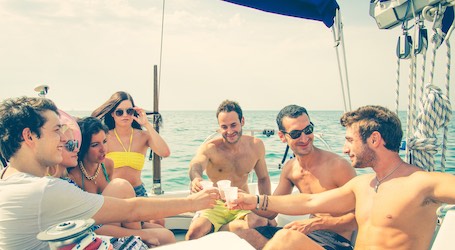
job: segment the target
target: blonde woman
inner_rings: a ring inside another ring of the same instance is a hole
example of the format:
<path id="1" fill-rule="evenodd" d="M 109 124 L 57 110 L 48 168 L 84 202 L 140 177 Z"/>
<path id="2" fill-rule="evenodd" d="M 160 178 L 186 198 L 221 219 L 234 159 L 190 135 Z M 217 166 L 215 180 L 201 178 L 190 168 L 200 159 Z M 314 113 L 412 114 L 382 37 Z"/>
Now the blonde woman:
<path id="1" fill-rule="evenodd" d="M 60 110 L 60 121 L 63 127 L 62 131 L 67 140 L 64 148 L 62 152 L 62 162 L 56 166 L 50 167 L 48 173 L 54 177 L 64 179 L 83 189 L 87 188 L 89 192 L 102 194 L 104 196 L 110 196 L 120 198 L 130 198 L 135 196 L 132 186 L 126 181 L 120 178 L 110 181 L 108 178 L 105 182 L 106 175 L 102 174 L 98 174 L 96 179 L 90 181 L 80 170 L 80 163 L 78 159 L 82 143 L 82 139 L 87 139 L 88 143 L 85 150 L 86 154 L 85 161 L 87 165 L 91 165 L 88 159 L 94 158 L 89 155 L 93 150 L 86 148 L 94 144 L 88 139 L 83 137 L 92 137 L 92 135 L 87 133 L 82 137 L 80 128 L 74 119 L 68 114 Z M 94 229 L 97 234 L 118 237 L 124 237 L 132 235 L 140 236 L 143 241 L 150 247 L 167 244 L 175 242 L 175 238 L 172 232 L 163 228 L 149 228 L 143 229 L 140 222 L 133 222 L 129 223 L 118 223 L 102 225 L 96 225 Z M 102 127 L 100 121 L 97 122 L 90 119 L 98 120 L 92 117 L 83 119 L 79 122 L 84 125 L 85 128 L 90 127 L 90 131 L 93 132 Z M 92 172 L 97 172 L 90 167 L 87 171 Z M 97 134 L 104 134 L 102 128 Z M 71 169 L 68 175 L 68 169 Z M 94 184 L 95 180 L 98 183 Z"/>

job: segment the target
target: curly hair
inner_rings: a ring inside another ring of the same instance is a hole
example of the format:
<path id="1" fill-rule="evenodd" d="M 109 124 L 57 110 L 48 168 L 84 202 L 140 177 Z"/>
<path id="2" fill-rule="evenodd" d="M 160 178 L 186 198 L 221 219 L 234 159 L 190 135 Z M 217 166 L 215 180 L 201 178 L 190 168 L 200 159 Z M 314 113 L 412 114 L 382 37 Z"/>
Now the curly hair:
<path id="1" fill-rule="evenodd" d="M 0 103 L 0 152 L 7 161 L 20 149 L 22 141 L 24 141 L 22 134 L 23 130 L 27 128 L 39 138 L 41 135 L 41 128 L 47 121 L 43 114 L 45 112 L 49 110 L 54 112 L 58 115 L 58 110 L 54 102 L 49 99 L 38 97 L 24 97 L 8 98 Z"/>
<path id="2" fill-rule="evenodd" d="M 350 127 L 354 124 L 358 124 L 359 129 L 359 133 L 363 142 L 366 143 L 366 141 L 374 131 L 378 131 L 381 135 L 385 142 L 385 147 L 389 150 L 399 152 L 401 142 L 403 135 L 400 119 L 395 113 L 384 107 L 380 106 L 369 105 L 361 107 L 356 110 L 348 112 L 342 115 L 340 122 L 343 127 Z"/>

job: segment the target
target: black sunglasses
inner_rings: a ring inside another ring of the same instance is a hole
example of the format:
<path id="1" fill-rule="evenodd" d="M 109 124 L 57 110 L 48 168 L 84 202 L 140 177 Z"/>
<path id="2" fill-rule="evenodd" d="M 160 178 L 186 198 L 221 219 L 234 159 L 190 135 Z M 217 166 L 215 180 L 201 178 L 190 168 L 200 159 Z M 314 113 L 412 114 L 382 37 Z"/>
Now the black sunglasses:
<path id="1" fill-rule="evenodd" d="M 289 134 L 289 135 L 292 139 L 296 139 L 300 137 L 302 133 L 302 131 L 305 135 L 309 135 L 313 133 L 314 129 L 314 125 L 311 121 L 310 124 L 303 129 L 301 130 L 292 130 L 291 132 L 281 131 L 282 132 L 285 134 Z"/>
<path id="2" fill-rule="evenodd" d="M 136 111 L 132 108 L 127 108 L 126 110 L 122 109 L 117 109 L 114 111 L 116 116 L 120 117 L 121 115 L 122 117 L 125 111 L 127 115 L 133 115 L 135 112 Z"/>
<path id="3" fill-rule="evenodd" d="M 68 140 L 65 144 L 65 149 L 66 147 L 67 151 L 72 152 L 77 148 L 78 148 L 79 144 L 79 141 L 77 140 Z"/>

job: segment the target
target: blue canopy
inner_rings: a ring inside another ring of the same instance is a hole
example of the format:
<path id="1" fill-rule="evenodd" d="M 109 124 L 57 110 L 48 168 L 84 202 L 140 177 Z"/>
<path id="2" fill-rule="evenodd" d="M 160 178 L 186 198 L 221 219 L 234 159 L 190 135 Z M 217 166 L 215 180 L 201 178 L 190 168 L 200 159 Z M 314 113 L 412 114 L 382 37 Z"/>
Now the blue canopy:
<path id="1" fill-rule="evenodd" d="M 224 1 L 233 3 L 249 7 L 268 12 L 280 14 L 290 16 L 321 21 L 328 27 L 331 27 L 334 23 L 334 18 L 336 14 L 336 10 L 340 7 L 335 0 L 222 0 Z"/>

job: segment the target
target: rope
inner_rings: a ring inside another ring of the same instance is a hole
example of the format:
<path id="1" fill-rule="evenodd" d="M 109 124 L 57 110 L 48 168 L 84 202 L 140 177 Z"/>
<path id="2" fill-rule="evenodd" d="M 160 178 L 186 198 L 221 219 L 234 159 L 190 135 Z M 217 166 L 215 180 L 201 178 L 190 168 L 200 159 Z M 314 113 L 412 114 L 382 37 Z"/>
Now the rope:
<path id="1" fill-rule="evenodd" d="M 416 62 L 414 53 L 411 53 L 411 59 L 409 77 L 408 96 L 407 121 L 407 125 L 406 138 L 411 138 L 414 131 L 414 123 L 413 121 L 415 120 L 414 113 L 416 109 L 414 99 L 414 93 L 415 83 L 414 79 L 415 73 Z M 412 159 L 411 154 L 412 152 L 410 147 L 408 146 L 406 149 L 406 161 L 412 164 Z M 408 140 L 407 145 L 409 145 L 409 141 Z"/>
<path id="2" fill-rule="evenodd" d="M 436 135 L 439 128 L 443 126 L 447 126 L 451 117 L 451 106 L 450 101 L 446 95 L 442 94 L 441 89 L 436 86 L 428 83 L 425 88 L 424 105 L 424 109 L 418 114 L 417 121 L 418 125 L 413 137 L 409 139 L 408 147 L 413 150 L 412 163 L 417 166 L 428 171 L 434 171 L 434 159 L 433 155 L 437 153 L 437 137 Z"/>
<path id="3" fill-rule="evenodd" d="M 449 105 L 450 103 L 450 98 L 449 94 L 450 86 L 450 74 L 451 66 L 450 68 L 451 56 L 451 46 L 449 41 L 447 38 L 446 42 L 447 50 L 447 63 L 446 84 L 446 96 L 449 101 Z M 448 136 L 448 125 L 449 121 L 444 127 L 443 138 L 442 150 L 441 155 L 441 171 L 445 172 L 446 154 L 447 150 Z M 451 113 L 451 109 L 449 119 L 450 120 Z"/>
<path id="4" fill-rule="evenodd" d="M 420 111 L 417 116 L 417 88 L 416 84 L 417 74 L 417 51 L 411 52 L 411 58 L 409 78 L 409 82 L 407 126 L 407 134 L 406 161 L 428 171 L 435 171 L 434 156 L 439 149 L 437 134 L 438 130 L 443 127 L 443 136 L 441 158 L 441 171 L 445 170 L 448 135 L 448 125 L 451 118 L 451 104 L 449 99 L 450 77 L 451 47 L 447 35 L 441 32 L 441 22 L 446 7 L 440 6 L 431 10 L 435 14 L 433 22 L 433 28 L 434 34 L 432 40 L 433 44 L 432 57 L 430 62 L 429 83 L 424 86 L 426 71 L 426 48 L 424 48 L 423 55 L 422 74 L 420 80 Z M 444 40 L 447 48 L 446 94 L 443 94 L 441 89 L 433 84 L 436 59 L 436 52 Z M 413 49 L 416 49 L 415 44 L 416 39 L 420 39 L 421 35 L 417 30 L 417 28 L 423 29 L 423 25 L 418 25 L 418 20 L 416 19 L 416 29 L 414 33 L 413 45 Z M 398 59 L 397 85 L 398 87 L 400 62 Z M 397 86 L 397 109 L 398 111 L 398 88 Z"/>

